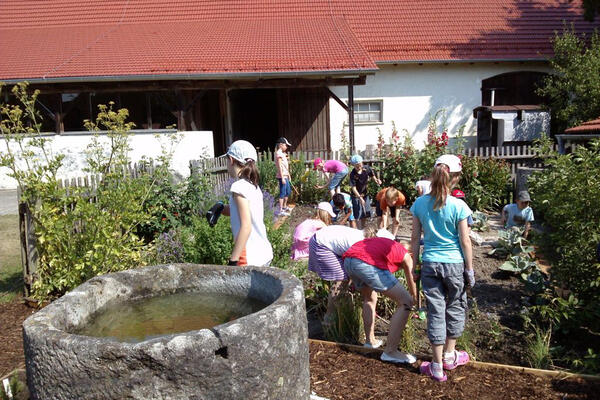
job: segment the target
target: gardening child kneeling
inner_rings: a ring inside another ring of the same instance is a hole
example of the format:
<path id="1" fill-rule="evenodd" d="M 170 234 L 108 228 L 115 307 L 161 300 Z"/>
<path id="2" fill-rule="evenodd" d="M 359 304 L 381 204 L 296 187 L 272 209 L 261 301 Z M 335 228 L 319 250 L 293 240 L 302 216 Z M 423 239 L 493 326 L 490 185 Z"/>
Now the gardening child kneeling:
<path id="1" fill-rule="evenodd" d="M 375 292 L 379 292 L 396 302 L 397 308 L 390 321 L 390 329 L 384 351 L 381 356 L 381 360 L 397 363 L 413 363 L 417 360 L 413 355 L 399 351 L 398 345 L 415 299 L 417 295 L 415 282 L 412 277 L 413 261 L 406 248 L 392 239 L 376 237 L 363 240 L 355 244 L 344 253 L 344 268 L 356 287 L 361 293 L 363 300 L 363 321 L 367 343 L 375 343 L 374 328 L 374 321 L 377 296 Z M 409 292 L 405 289 L 393 274 L 401 267 L 404 271 Z"/>
<path id="2" fill-rule="evenodd" d="M 421 372 L 438 381 L 446 381 L 447 377 L 443 370 L 453 369 L 468 362 L 469 356 L 466 351 L 455 351 L 456 339 L 462 335 L 464 328 L 467 302 L 466 295 L 466 281 L 472 287 L 475 282 L 472 264 L 472 250 L 467 219 L 471 211 L 464 201 L 451 196 L 451 189 L 459 182 L 462 165 L 459 158 L 453 155 L 442 155 L 436 161 L 432 175 L 432 188 L 431 193 L 418 198 L 410 209 L 413 215 L 413 221 L 411 241 L 413 258 L 416 264 L 419 256 L 421 232 L 424 232 L 424 241 L 423 264 L 420 277 L 427 304 L 427 333 L 433 349 L 433 362 L 423 362 L 420 367 Z"/>

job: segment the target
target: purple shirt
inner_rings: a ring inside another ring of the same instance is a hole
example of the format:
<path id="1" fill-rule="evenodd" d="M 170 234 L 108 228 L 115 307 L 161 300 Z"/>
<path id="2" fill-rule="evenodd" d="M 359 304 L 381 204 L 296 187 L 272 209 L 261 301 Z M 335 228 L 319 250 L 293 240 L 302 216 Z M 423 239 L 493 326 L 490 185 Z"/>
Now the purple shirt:
<path id="1" fill-rule="evenodd" d="M 343 171 L 347 169 L 347 166 L 343 163 L 337 160 L 329 160 L 324 163 L 323 170 L 325 172 L 329 172 L 338 173 Z"/>

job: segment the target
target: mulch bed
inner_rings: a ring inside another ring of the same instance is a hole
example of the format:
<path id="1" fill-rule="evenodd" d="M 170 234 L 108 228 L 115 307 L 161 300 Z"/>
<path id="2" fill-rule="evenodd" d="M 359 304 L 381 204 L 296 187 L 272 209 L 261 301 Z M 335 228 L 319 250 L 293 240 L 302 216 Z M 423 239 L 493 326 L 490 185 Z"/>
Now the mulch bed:
<path id="1" fill-rule="evenodd" d="M 393 365 L 379 360 L 379 353 L 359 354 L 333 346 L 310 343 L 310 368 L 311 390 L 319 396 L 331 399 L 357 400 L 376 399 L 439 399 L 450 400 L 469 399 L 520 399 L 534 400 L 541 399 L 597 399 L 600 392 L 600 381 L 593 382 L 580 379 L 552 379 L 514 371 L 475 368 L 468 365 L 448 372 L 448 381 L 443 383 L 436 382 L 419 373 L 417 364 L 410 366 Z"/>
<path id="2" fill-rule="evenodd" d="M 0 341 L 0 377 L 12 372 L 15 368 L 23 367 L 25 362 L 23 349 L 22 328 L 22 322 L 36 310 L 29 307 L 15 299 L 13 302 L 0 304 Z"/>

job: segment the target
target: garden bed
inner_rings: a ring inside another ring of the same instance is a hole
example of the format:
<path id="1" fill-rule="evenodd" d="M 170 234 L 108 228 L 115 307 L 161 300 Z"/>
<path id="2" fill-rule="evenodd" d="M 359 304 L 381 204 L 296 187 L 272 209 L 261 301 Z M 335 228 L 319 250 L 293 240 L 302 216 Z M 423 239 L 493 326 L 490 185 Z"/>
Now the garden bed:
<path id="1" fill-rule="evenodd" d="M 525 335 L 523 331 L 523 322 L 520 314 L 526 300 L 523 284 L 516 277 L 498 270 L 503 261 L 486 255 L 491 247 L 485 244 L 497 239 L 497 232 L 499 216 L 491 214 L 490 219 L 491 231 L 480 233 L 485 242 L 482 246 L 473 245 L 473 262 L 476 273 L 476 284 L 469 296 L 469 316 L 464 337 L 470 346 L 467 350 L 476 360 L 528 367 L 525 352 Z M 426 334 L 426 321 L 413 320 L 415 330 L 413 342 L 414 352 L 428 354 L 431 350 Z M 310 218 L 314 212 L 312 208 L 305 206 L 298 206 L 287 220 L 291 230 L 306 218 Z M 408 210 L 402 210 L 401 216 L 402 220 L 398 236 L 405 240 L 410 240 L 412 217 Z M 309 315 L 309 334 L 312 339 L 325 339 L 316 315 Z M 376 337 L 384 340 L 388 332 L 387 322 L 379 318 L 376 323 Z M 315 284 L 316 275 L 309 273 L 303 277 L 305 288 Z M 367 223 L 375 228 L 377 219 L 373 218 Z"/>

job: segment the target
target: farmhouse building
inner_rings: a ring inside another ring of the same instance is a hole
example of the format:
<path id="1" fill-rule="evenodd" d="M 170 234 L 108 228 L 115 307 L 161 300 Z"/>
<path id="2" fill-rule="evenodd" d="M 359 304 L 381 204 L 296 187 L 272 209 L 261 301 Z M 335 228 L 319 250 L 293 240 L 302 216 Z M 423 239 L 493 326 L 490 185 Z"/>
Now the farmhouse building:
<path id="1" fill-rule="evenodd" d="M 462 128 L 471 145 L 489 145 L 525 141 L 549 125 L 548 117 L 539 108 L 540 99 L 534 93 L 535 84 L 550 71 L 547 60 L 552 54 L 551 40 L 555 32 L 572 25 L 578 33 L 591 33 L 597 24 L 584 21 L 581 1 L 461 0 L 256 0 L 234 1 L 210 0 L 5 0 L 0 3 L 0 81 L 10 84 L 25 80 L 42 91 L 39 100 L 44 132 L 65 138 L 84 135 L 83 120 L 94 117 L 97 105 L 114 101 L 117 107 L 128 108 L 138 134 L 169 132 L 169 127 L 185 133 L 208 131 L 211 152 L 219 154 L 236 138 L 248 139 L 262 150 L 271 147 L 278 136 L 287 136 L 297 150 L 339 150 L 342 129 L 357 150 L 375 144 L 380 131 L 388 139 L 394 126 L 402 133 L 410 135 L 418 146 L 424 141 L 430 116 L 443 109 L 450 137 Z"/>

